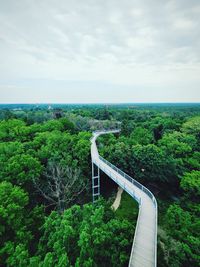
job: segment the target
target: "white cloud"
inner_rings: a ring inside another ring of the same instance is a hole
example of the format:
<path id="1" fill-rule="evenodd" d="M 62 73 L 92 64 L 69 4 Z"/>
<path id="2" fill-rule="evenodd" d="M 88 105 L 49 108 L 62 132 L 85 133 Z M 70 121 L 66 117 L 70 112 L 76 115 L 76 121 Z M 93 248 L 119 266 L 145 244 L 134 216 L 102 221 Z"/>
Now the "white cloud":
<path id="1" fill-rule="evenodd" d="M 82 82 L 87 81 L 89 84 L 95 82 L 95 86 L 99 87 L 109 83 L 108 88 L 116 88 L 117 92 L 123 92 L 123 86 L 127 86 L 145 88 L 147 97 L 156 97 L 156 93 L 151 93 L 152 88 L 156 88 L 157 92 L 166 88 L 173 88 L 173 95 L 180 96 L 180 90 L 187 90 L 186 85 L 193 93 L 193 100 L 200 100 L 200 94 L 197 90 L 200 84 L 200 19 L 199 15 L 200 5 L 199 1 L 173 0 L 164 2 L 156 0 L 151 1 L 145 0 L 137 1 L 119 0 L 97 1 L 88 0 L 84 1 L 64 0 L 56 1 L 52 0 L 34 1 L 28 1 L 0 0 L 0 56 L 1 60 L 0 69 L 0 100 L 10 97 L 10 88 L 6 85 L 12 85 L 17 88 L 22 87 L 25 80 L 31 96 L 31 90 L 37 85 L 42 90 L 50 84 L 54 85 L 55 91 L 60 85 L 59 80 L 65 81 L 65 86 L 74 81 L 82 94 Z M 99 89 L 95 97 L 106 99 Z M 143 99 L 145 94 L 140 94 Z M 129 100 L 129 94 L 125 97 Z M 41 80 L 45 81 L 40 84 Z M 3 88 L 7 88 L 5 92 Z"/>

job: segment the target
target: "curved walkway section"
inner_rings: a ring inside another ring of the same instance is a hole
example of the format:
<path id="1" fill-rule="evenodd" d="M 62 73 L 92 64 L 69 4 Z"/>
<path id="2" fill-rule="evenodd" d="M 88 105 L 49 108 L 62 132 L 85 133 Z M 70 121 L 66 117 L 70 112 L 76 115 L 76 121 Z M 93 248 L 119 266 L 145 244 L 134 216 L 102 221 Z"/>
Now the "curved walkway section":
<path id="1" fill-rule="evenodd" d="M 121 187 L 139 203 L 139 211 L 135 233 L 129 263 L 129 267 L 157 267 L 157 204 L 156 200 L 154 196 L 148 189 L 125 173 L 99 155 L 98 150 L 96 145 L 96 141 L 97 137 L 103 134 L 112 133 L 116 133 L 120 130 L 113 130 L 111 131 L 106 131 L 94 132 L 91 141 L 91 151 L 92 163 L 94 164 L 105 173 L 114 181 Z"/>

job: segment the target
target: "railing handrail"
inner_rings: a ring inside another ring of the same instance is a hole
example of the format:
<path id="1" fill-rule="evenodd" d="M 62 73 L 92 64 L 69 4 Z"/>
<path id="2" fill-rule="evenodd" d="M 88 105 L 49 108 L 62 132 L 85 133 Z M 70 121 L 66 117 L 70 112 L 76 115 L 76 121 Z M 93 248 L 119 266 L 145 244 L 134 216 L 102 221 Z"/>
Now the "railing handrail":
<path id="1" fill-rule="evenodd" d="M 118 128 L 119 129 L 106 130 L 104 129 L 100 130 L 96 130 L 92 133 L 96 134 L 94 133 L 98 133 L 102 132 L 103 133 L 104 132 L 106 134 L 110 132 L 111 133 L 119 132 L 122 130 Z"/>
<path id="2" fill-rule="evenodd" d="M 157 203 L 156 199 L 150 190 L 137 181 L 133 178 L 111 163 L 110 162 L 99 155 L 98 150 L 96 146 L 96 142 L 95 141 L 96 152 L 98 156 L 98 158 L 109 166 L 110 166 L 113 171 L 115 171 L 120 174 L 127 180 L 133 184 L 145 193 L 153 202 L 153 204 L 155 208 L 155 220 L 156 224 L 155 233 L 155 238 L 154 261 L 154 266 L 156 267 L 157 265 Z M 136 227 L 133 244 L 133 249 L 135 243 L 137 230 L 139 223 L 140 214 L 142 202 L 141 197 L 139 200 L 136 196 L 132 196 L 136 199 L 140 206 L 138 216 Z M 115 130 L 108 131 L 102 130 L 94 132 L 94 134 L 97 133 L 97 134 L 100 133 L 113 133 L 120 132 L 119 128 Z M 132 255 L 133 251 L 132 249 L 129 262 L 129 266 L 130 266 L 130 262 Z M 126 190 L 128 192 L 126 187 L 125 191 Z M 95 159 L 93 159 L 94 161 L 95 163 Z"/>
<path id="3" fill-rule="evenodd" d="M 130 176 L 117 167 L 101 156 L 99 154 L 99 159 L 101 160 L 109 166 L 115 171 L 122 175 L 123 177 L 129 181 L 131 180 L 131 182 L 151 198 L 155 207 L 156 210 L 155 215 L 156 224 L 155 237 L 155 266 L 157 266 L 156 261 L 157 263 L 157 202 L 154 196 L 151 192 L 151 191 L 147 189 L 147 188 Z M 139 223 L 140 214 L 142 201 L 141 199 L 136 200 L 139 202 L 139 211 L 136 226 L 135 233 L 138 233 L 137 232 L 137 230 Z M 136 234 L 135 234 L 134 237 L 133 244 L 133 248 L 136 241 Z M 133 249 L 131 252 L 130 258 L 129 262 L 131 260 L 133 252 Z M 136 199 L 138 198 L 136 196 L 132 196 Z M 140 185 L 139 187 L 137 186 Z M 148 191 L 148 195 L 147 193 Z M 127 179 L 128 178 L 130 179 Z"/>
<path id="4" fill-rule="evenodd" d="M 99 154 L 99 158 L 104 162 L 107 164 L 114 170 L 121 174 L 122 174 L 123 177 L 129 181 L 131 180 L 131 182 L 145 193 L 153 200 L 154 206 L 158 207 L 157 206 L 157 203 L 155 198 L 153 194 L 152 194 L 150 190 L 149 190 L 143 185 L 139 182 L 137 181 L 133 178 L 117 167 L 101 156 Z M 147 193 L 148 191 L 148 195 Z M 128 178 L 130 179 L 127 179 Z"/>

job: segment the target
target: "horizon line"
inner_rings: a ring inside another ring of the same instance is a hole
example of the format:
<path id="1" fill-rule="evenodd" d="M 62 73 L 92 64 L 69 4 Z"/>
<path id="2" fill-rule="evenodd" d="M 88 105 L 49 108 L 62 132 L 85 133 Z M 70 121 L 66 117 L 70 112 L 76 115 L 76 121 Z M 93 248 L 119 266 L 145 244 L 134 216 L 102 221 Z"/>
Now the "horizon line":
<path id="1" fill-rule="evenodd" d="M 120 105 L 127 104 L 200 104 L 200 102 L 33 102 L 27 103 L 23 102 L 19 103 L 12 102 L 8 103 L 8 102 L 6 103 L 0 103 L 0 105 L 58 105 L 56 104 L 63 105 L 73 105 L 77 104 L 82 105 L 86 105 L 95 104 L 99 105 L 106 104 L 111 105 L 116 104 Z"/>

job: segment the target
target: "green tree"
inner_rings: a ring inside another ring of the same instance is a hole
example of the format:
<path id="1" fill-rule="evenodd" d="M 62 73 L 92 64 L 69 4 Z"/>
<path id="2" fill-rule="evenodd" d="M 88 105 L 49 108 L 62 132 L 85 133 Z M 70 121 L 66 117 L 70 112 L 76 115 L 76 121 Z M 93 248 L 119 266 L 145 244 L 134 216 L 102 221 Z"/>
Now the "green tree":
<path id="1" fill-rule="evenodd" d="M 3 167 L 10 158 L 14 156 L 19 155 L 24 153 L 24 145 L 20 142 L 1 142 L 0 145 L 0 169 L 3 168 Z"/>
<path id="2" fill-rule="evenodd" d="M 165 227 L 172 238 L 172 245 L 177 246 L 174 250 L 176 252 L 175 259 L 176 261 L 172 261 L 174 256 L 175 255 L 171 254 L 168 260 L 173 266 L 173 262 L 178 264 L 174 266 L 200 266 L 200 257 L 198 252 L 200 244 L 200 239 L 196 233 L 200 230 L 199 219 L 194 217 L 189 211 L 185 210 L 178 205 L 174 204 L 169 207 L 165 216 Z M 169 252 L 171 250 L 169 247 Z M 178 254 L 178 250 L 179 252 L 181 254 Z"/>
<path id="3" fill-rule="evenodd" d="M 126 142 L 122 142 L 119 140 L 120 141 L 115 144 L 111 144 L 103 149 L 102 152 L 103 157 L 104 157 L 113 164 L 122 169 L 123 171 L 128 172 L 130 167 L 131 148 L 130 147 Z"/>
<path id="4" fill-rule="evenodd" d="M 190 214 L 188 211 L 184 211 L 181 207 L 175 204 L 172 204 L 168 209 L 166 215 L 166 222 L 167 222 L 166 226 L 167 228 L 170 232 L 172 237 L 183 241 L 186 236 L 189 235 L 190 231 L 190 228 L 192 223 L 192 219 Z"/>
<path id="5" fill-rule="evenodd" d="M 165 116 L 159 117 L 161 116 L 157 116 L 151 120 L 146 122 L 146 125 L 147 123 L 149 129 L 153 131 L 155 141 L 157 142 L 158 140 L 162 138 L 162 136 L 165 132 L 169 132 L 173 130 L 178 130 L 180 126 L 180 122 L 175 120 L 175 119 L 168 116 L 169 117 Z"/>
<path id="6" fill-rule="evenodd" d="M 16 155 L 8 159 L 9 160 L 5 163 L 0 172 L 0 178 L 11 182 L 14 184 L 27 186 L 34 180 L 38 179 L 40 176 L 42 171 L 42 167 L 40 162 L 35 158 L 29 155 L 23 154 L 21 155 Z"/>
<path id="7" fill-rule="evenodd" d="M 77 160 L 78 164 L 82 171 L 85 175 L 89 175 L 88 174 L 90 167 L 89 168 L 88 163 L 90 160 L 90 148 L 91 144 L 90 142 L 91 134 L 86 132 L 82 132 L 77 135 L 74 140 L 74 144 L 72 148 L 73 158 L 75 160 Z"/>
<path id="8" fill-rule="evenodd" d="M 13 186 L 11 183 L 3 181 L 5 182 L 0 183 L 0 205 L 1 231 L 1 235 L 6 234 L 4 233 L 9 233 L 8 229 L 10 228 L 16 231 L 21 227 L 22 227 L 21 222 L 23 221 L 24 213 L 24 208 L 28 203 L 28 197 L 26 193 L 19 187 L 17 186 Z"/>
<path id="9" fill-rule="evenodd" d="M 7 266 L 12 267 L 20 266 L 21 267 L 27 267 L 29 264 L 29 253 L 25 245 L 20 243 L 15 246 L 14 245 L 10 243 L 10 247 L 8 251 L 7 251 L 10 255 L 7 261 Z"/>
<path id="10" fill-rule="evenodd" d="M 195 150 L 193 154 L 188 157 L 187 157 L 185 161 L 186 161 L 186 163 L 188 166 L 189 170 L 200 170 L 200 152 L 196 151 Z"/>
<path id="11" fill-rule="evenodd" d="M 121 127 L 121 133 L 126 136 L 129 136 L 135 127 L 136 126 L 134 122 L 130 120 L 126 119 L 125 118 L 122 122 Z"/>
<path id="12" fill-rule="evenodd" d="M 25 124 L 23 121 L 15 119 L 10 119 L 8 120 L 4 120 L 0 122 L 0 140 L 3 141 L 14 141 L 21 140 L 22 131 L 23 132 L 24 132 L 26 128 L 25 129 Z"/>
<path id="13" fill-rule="evenodd" d="M 196 145 L 196 138 L 193 136 L 178 132 L 174 132 L 172 133 L 168 133 L 163 136 L 161 140 L 159 140 L 158 145 L 164 149 L 169 155 L 173 155 L 176 158 L 180 157 L 181 158 L 186 157 L 190 155 L 193 149 Z"/>
<path id="14" fill-rule="evenodd" d="M 181 242 L 173 238 L 169 235 L 168 236 L 167 232 L 162 229 L 158 229 L 158 258 L 159 266 L 164 267 L 178 267 L 187 266 L 187 262 L 188 263 L 186 250 L 188 250 L 188 246 L 183 242 Z"/>
<path id="15" fill-rule="evenodd" d="M 53 131 L 51 132 L 39 133 L 34 139 L 32 143 L 32 147 L 33 149 L 37 149 L 37 155 L 41 162 L 46 165 L 49 159 L 57 161 L 61 161 L 61 160 L 65 161 L 67 165 L 71 164 L 73 160 L 72 155 L 72 149 L 74 142 L 73 136 L 69 133 L 63 133 L 59 131 Z"/>
<path id="16" fill-rule="evenodd" d="M 182 177 L 180 185 L 183 190 L 188 194 L 190 198 L 198 198 L 199 200 L 200 194 L 200 171 L 193 171 L 189 173 L 184 173 L 186 174 Z"/>
<path id="17" fill-rule="evenodd" d="M 147 145 L 153 142 L 153 137 L 152 132 L 151 132 L 147 129 L 140 127 L 138 127 L 134 129 L 130 136 L 132 144 L 136 144 Z"/>
<path id="18" fill-rule="evenodd" d="M 198 141 L 198 146 L 200 143 L 200 116 L 196 116 L 191 118 L 183 124 L 182 128 L 183 132 L 195 135 Z"/>
<path id="19" fill-rule="evenodd" d="M 28 204 L 28 197 L 26 193 L 18 186 L 14 186 L 8 182 L 2 182 L 0 185 L 0 260 L 0 264 L 3 264 L 6 260 L 8 256 L 13 254 L 15 249 L 16 251 L 15 244 L 22 242 L 22 243 L 27 245 L 29 241 L 32 237 L 25 224 L 26 213 L 25 208 Z M 20 248 L 19 246 L 18 252 Z"/>
<path id="20" fill-rule="evenodd" d="M 60 118 L 59 121 L 60 122 L 62 123 L 64 131 L 69 131 L 71 133 L 75 133 L 76 129 L 75 131 L 75 127 L 74 123 L 73 123 L 69 120 L 67 118 L 63 117 L 64 118 Z"/>
<path id="21" fill-rule="evenodd" d="M 81 266 L 104 267 L 106 262 L 107 266 L 117 266 L 121 267 L 126 265 L 128 260 L 131 247 L 131 236 L 133 236 L 133 228 L 131 224 L 125 220 L 121 221 L 114 218 L 114 212 L 100 201 L 96 204 L 98 205 L 87 204 L 82 207 L 76 205 L 66 210 L 60 215 L 54 211 L 47 217 L 43 226 L 43 235 L 40 240 L 38 252 L 37 252 L 40 256 L 40 263 L 42 267 L 45 261 L 50 261 L 51 266 L 57 266 L 61 267 L 63 263 L 67 266 Z"/>
<path id="22" fill-rule="evenodd" d="M 64 123 L 63 125 L 62 121 L 58 120 L 50 120 L 46 122 L 42 125 L 42 130 L 45 131 L 55 131 L 55 130 L 59 131 L 63 131 L 64 129 Z"/>
<path id="23" fill-rule="evenodd" d="M 174 160 L 169 156 L 160 148 L 153 144 L 150 144 L 145 146 L 139 145 L 133 146 L 132 149 L 132 153 L 130 161 L 131 171 L 131 172 L 135 177 L 135 178 L 146 182 L 150 181 L 165 182 L 177 182 L 177 175 L 176 166 Z"/>

